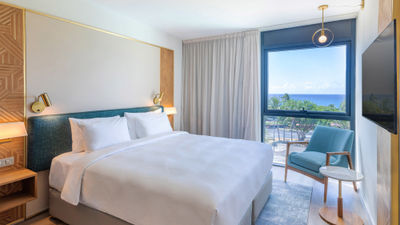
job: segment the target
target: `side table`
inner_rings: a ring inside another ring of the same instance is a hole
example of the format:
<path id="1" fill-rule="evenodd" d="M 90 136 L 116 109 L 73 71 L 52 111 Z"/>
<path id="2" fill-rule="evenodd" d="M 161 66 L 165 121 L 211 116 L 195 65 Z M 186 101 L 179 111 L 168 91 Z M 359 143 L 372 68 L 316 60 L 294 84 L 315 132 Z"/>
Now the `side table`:
<path id="1" fill-rule="evenodd" d="M 325 206 L 319 210 L 320 217 L 329 224 L 336 225 L 363 225 L 364 223 L 362 219 L 356 214 L 349 211 L 343 211 L 342 186 L 343 181 L 349 182 L 360 181 L 363 179 L 363 174 L 359 173 L 354 170 L 342 167 L 330 166 L 320 167 L 320 173 L 326 177 L 335 179 L 339 181 L 338 185 L 339 190 L 337 202 L 337 209 L 333 207 L 329 207 Z"/>

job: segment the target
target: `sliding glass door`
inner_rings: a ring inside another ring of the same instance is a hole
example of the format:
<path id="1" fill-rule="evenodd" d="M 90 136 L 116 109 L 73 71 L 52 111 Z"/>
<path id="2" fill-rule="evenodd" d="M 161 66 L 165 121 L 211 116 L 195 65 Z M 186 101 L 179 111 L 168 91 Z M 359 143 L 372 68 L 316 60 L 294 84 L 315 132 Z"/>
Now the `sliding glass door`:
<path id="1" fill-rule="evenodd" d="M 319 48 L 308 46 L 286 48 L 264 49 L 263 56 L 264 60 L 263 105 L 264 110 L 263 123 L 263 134 L 264 142 L 269 143 L 273 146 L 274 154 L 274 163 L 281 164 L 285 163 L 286 145 L 287 141 L 300 141 L 309 140 L 315 127 L 319 125 L 330 126 L 349 129 L 351 118 L 351 84 L 349 67 L 350 61 L 349 57 L 350 45 L 346 41 L 324 48 Z M 299 145 L 294 147 L 292 151 L 304 151 L 304 146 Z"/>

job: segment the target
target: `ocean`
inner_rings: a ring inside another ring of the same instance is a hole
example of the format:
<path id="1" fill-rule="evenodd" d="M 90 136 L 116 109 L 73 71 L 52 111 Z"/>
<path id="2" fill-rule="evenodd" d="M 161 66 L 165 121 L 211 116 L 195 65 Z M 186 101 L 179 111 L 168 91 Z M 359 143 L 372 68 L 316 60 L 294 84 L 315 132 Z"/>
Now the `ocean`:
<path id="1" fill-rule="evenodd" d="M 300 100 L 308 100 L 318 105 L 327 106 L 331 104 L 335 105 L 338 109 L 339 108 L 341 103 L 346 100 L 345 99 L 345 95 L 333 94 L 289 94 L 289 95 L 291 99 Z M 268 98 L 275 97 L 281 97 L 285 94 L 269 94 Z"/>

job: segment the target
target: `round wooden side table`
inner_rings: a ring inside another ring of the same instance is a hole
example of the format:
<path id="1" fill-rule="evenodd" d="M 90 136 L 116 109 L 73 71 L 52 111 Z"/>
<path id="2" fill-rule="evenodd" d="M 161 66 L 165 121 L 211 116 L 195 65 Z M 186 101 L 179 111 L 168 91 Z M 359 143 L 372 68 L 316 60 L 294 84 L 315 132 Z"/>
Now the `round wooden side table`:
<path id="1" fill-rule="evenodd" d="M 350 169 L 342 167 L 329 166 L 319 168 L 320 173 L 326 177 L 338 180 L 339 182 L 338 186 L 339 190 L 337 202 L 337 208 L 333 207 L 329 207 L 325 206 L 319 210 L 320 217 L 329 224 L 336 225 L 363 225 L 364 223 L 362 219 L 356 214 L 349 211 L 343 210 L 342 187 L 342 181 L 349 182 L 360 181 L 364 178 L 362 174 Z"/>

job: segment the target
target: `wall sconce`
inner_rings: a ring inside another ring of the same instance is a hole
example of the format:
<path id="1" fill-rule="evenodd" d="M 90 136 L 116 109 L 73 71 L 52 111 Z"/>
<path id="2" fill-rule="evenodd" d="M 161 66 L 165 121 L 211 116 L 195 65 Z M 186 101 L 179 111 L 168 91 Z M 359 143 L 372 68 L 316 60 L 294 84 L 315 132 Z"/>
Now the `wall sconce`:
<path id="1" fill-rule="evenodd" d="M 13 138 L 27 136 L 27 132 L 26 131 L 24 122 L 11 122 L 7 123 L 0 123 L 0 144 L 3 143 L 10 142 L 12 137 Z"/>
<path id="2" fill-rule="evenodd" d="M 37 97 L 37 101 L 36 101 L 32 104 L 31 108 L 34 113 L 39 113 L 43 112 L 45 108 L 51 106 L 52 104 L 49 97 L 47 93 L 43 93 Z M 41 98 L 43 102 L 40 102 L 40 100 Z"/>
<path id="3" fill-rule="evenodd" d="M 160 105 L 161 102 L 164 95 L 164 93 L 162 92 L 160 93 L 155 95 L 153 99 L 153 103 L 156 105 Z"/>
<path id="4" fill-rule="evenodd" d="M 173 115 L 177 114 L 177 112 L 176 107 L 166 107 L 165 106 L 164 111 L 167 115 Z"/>

